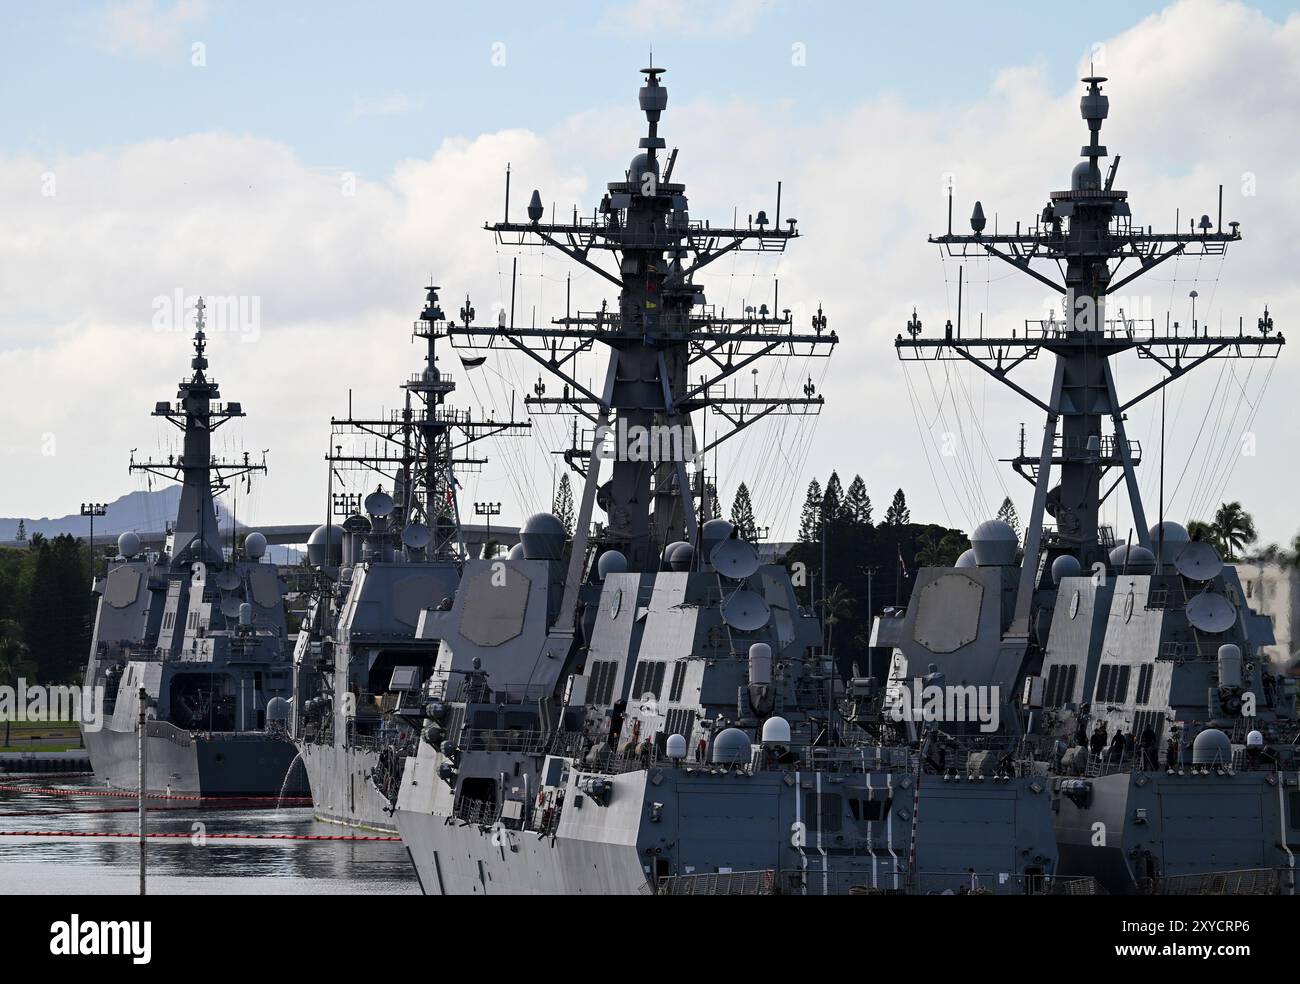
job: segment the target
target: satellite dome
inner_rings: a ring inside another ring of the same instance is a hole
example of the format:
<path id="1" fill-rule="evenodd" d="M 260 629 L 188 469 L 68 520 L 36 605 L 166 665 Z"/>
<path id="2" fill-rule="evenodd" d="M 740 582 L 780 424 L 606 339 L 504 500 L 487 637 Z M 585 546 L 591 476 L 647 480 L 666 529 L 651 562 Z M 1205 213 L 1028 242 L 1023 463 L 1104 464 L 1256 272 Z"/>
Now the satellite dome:
<path id="1" fill-rule="evenodd" d="M 268 723 L 275 722 L 284 722 L 288 720 L 291 707 L 289 701 L 280 697 L 274 697 L 267 702 L 265 714 Z"/>
<path id="2" fill-rule="evenodd" d="M 603 581 L 608 575 L 623 573 L 627 571 L 627 560 L 624 554 L 617 550 L 607 550 L 600 555 L 597 561 L 597 576 Z"/>
<path id="3" fill-rule="evenodd" d="M 791 740 L 791 728 L 789 723 L 784 717 L 774 716 L 765 720 L 762 729 L 762 744 L 767 745 L 771 744 L 788 745 Z"/>
<path id="4" fill-rule="evenodd" d="M 1192 764 L 1199 766 L 1224 765 L 1229 767 L 1232 763 L 1233 753 L 1230 738 L 1222 731 L 1215 728 L 1207 728 L 1197 735 L 1193 744 Z"/>
<path id="5" fill-rule="evenodd" d="M 1100 190 L 1101 186 L 1100 169 L 1092 159 L 1079 162 L 1073 169 L 1071 177 L 1071 188 L 1076 191 L 1087 190 Z"/>
<path id="6" fill-rule="evenodd" d="M 561 559 L 566 538 L 565 529 L 561 519 L 550 513 L 537 513 L 527 518 L 520 533 L 520 541 L 525 559 L 546 560 L 557 560 Z"/>
<path id="7" fill-rule="evenodd" d="M 711 557 L 713 550 L 722 542 L 731 537 L 735 529 L 731 523 L 722 519 L 713 519 L 704 523 L 700 528 L 699 539 L 703 558 L 707 560 Z"/>
<path id="8" fill-rule="evenodd" d="M 1110 564 L 1118 570 L 1125 570 L 1129 573 L 1152 573 L 1155 568 L 1155 556 L 1150 550 L 1139 545 L 1133 545 L 1121 544 L 1112 549 L 1109 555 Z"/>
<path id="9" fill-rule="evenodd" d="M 720 732 L 714 739 L 712 754 L 712 763 L 733 766 L 746 764 L 751 760 L 752 748 L 749 736 L 742 730 L 735 728 L 727 728 Z"/>
<path id="10" fill-rule="evenodd" d="M 1151 527 L 1148 532 L 1152 543 L 1158 542 L 1162 528 L 1166 547 L 1172 543 L 1183 543 L 1190 542 L 1190 535 L 1183 525 L 1170 520 L 1166 520 Z"/>
<path id="11" fill-rule="evenodd" d="M 244 550 L 247 557 L 254 560 L 259 560 L 265 554 L 267 543 L 265 536 L 259 532 L 254 531 L 247 534 L 244 543 Z"/>
<path id="12" fill-rule="evenodd" d="M 693 565 L 695 553 L 694 548 L 689 542 L 680 541 L 669 546 L 666 552 L 670 570 L 682 572 L 689 571 Z"/>
<path id="13" fill-rule="evenodd" d="M 342 527 L 331 524 L 323 524 L 315 529 L 310 535 L 307 542 L 307 554 L 309 564 L 314 567 L 337 566 L 342 563 L 342 540 L 345 532 Z"/>
<path id="14" fill-rule="evenodd" d="M 1247 734 L 1246 744 L 1248 748 L 1262 748 L 1264 741 L 1262 733 L 1258 730 L 1252 730 Z"/>
<path id="15" fill-rule="evenodd" d="M 1014 564 L 1016 552 L 1019 545 L 1019 539 L 1013 528 L 1005 522 L 996 519 L 985 521 L 979 524 L 971 535 L 970 539 L 978 566 L 1006 566 Z"/>
<path id="16" fill-rule="evenodd" d="M 640 185 L 644 179 L 644 174 L 651 173 L 657 181 L 659 174 L 659 168 L 657 159 L 652 161 L 648 154 L 643 152 L 634 157 L 629 166 L 629 179 L 631 183 Z"/>
<path id="17" fill-rule="evenodd" d="M 524 549 L 522 543 L 516 543 L 510 550 L 508 554 L 508 559 L 518 560 L 520 559 L 524 559 Z"/>
<path id="18" fill-rule="evenodd" d="M 976 555 L 973 548 L 968 548 L 959 555 L 954 566 L 957 568 L 973 568 L 977 567 Z"/>
<path id="19" fill-rule="evenodd" d="M 117 542 L 119 554 L 124 558 L 129 559 L 139 552 L 141 544 L 140 537 L 135 532 L 127 531 L 119 535 Z"/>
<path id="20" fill-rule="evenodd" d="M 1079 576 L 1082 570 L 1080 562 L 1075 556 L 1068 554 L 1062 554 L 1054 559 L 1051 566 L 1051 575 L 1054 583 L 1059 585 L 1065 578 Z"/>
<path id="21" fill-rule="evenodd" d="M 666 753 L 668 758 L 675 761 L 679 761 L 685 758 L 687 753 L 687 741 L 685 737 L 680 734 L 671 734 L 666 740 Z"/>

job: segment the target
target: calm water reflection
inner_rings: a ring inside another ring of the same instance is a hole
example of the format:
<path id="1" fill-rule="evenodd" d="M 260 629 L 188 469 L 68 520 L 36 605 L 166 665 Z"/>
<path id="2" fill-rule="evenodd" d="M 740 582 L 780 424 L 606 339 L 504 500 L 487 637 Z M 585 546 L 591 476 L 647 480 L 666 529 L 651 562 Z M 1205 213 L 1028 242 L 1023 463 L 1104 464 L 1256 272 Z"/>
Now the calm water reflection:
<path id="1" fill-rule="evenodd" d="M 308 807 L 286 807 L 280 810 L 215 810 L 187 806 L 149 811 L 150 831 L 185 833 L 187 838 L 149 840 L 149 880 L 151 894 L 418 894 L 418 885 L 404 847 L 398 842 L 330 841 L 237 841 L 208 838 L 202 847 L 191 842 L 203 833 L 291 834 L 351 834 L 347 828 L 315 822 Z M 0 893 L 64 893 L 87 894 L 134 893 L 138 887 L 138 848 L 133 840 L 113 839 L 22 837 L 0 835 Z M 129 808 L 132 801 L 97 797 L 61 797 L 0 791 L 0 831 L 135 831 L 135 812 L 92 813 L 79 811 Z M 90 788 L 90 780 L 54 776 L 40 781 L 4 779 L 2 784 Z M 37 816 L 14 814 L 47 810 L 56 811 Z"/>

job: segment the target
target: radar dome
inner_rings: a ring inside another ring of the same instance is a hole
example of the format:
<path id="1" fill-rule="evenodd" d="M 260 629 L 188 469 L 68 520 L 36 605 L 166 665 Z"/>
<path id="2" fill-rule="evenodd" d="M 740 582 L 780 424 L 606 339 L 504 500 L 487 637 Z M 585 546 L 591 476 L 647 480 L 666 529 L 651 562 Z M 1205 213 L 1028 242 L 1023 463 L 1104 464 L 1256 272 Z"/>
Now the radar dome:
<path id="1" fill-rule="evenodd" d="M 691 570 L 694 560 L 695 553 L 694 548 L 689 542 L 681 541 L 669 546 L 667 553 L 669 570 L 683 572 Z"/>
<path id="2" fill-rule="evenodd" d="M 520 533 L 520 541 L 525 559 L 536 560 L 557 560 L 561 559 L 566 538 L 565 529 L 561 519 L 550 513 L 538 513 L 528 517 Z"/>
<path id="3" fill-rule="evenodd" d="M 1014 564 L 1016 552 L 1019 545 L 1019 539 L 1013 528 L 1005 522 L 996 519 L 982 522 L 976 528 L 970 538 L 978 566 L 1005 566 Z"/>
<path id="4" fill-rule="evenodd" d="M 1220 765 L 1231 766 L 1233 753 L 1231 741 L 1223 731 L 1215 728 L 1207 728 L 1198 734 L 1194 740 L 1192 760 L 1193 765 L 1202 766 Z"/>
<path id="5" fill-rule="evenodd" d="M 668 736 L 665 747 L 667 756 L 670 760 L 678 761 L 682 760 L 686 757 L 687 751 L 687 741 L 685 737 L 679 734 L 673 734 Z"/>
<path id="6" fill-rule="evenodd" d="M 1062 554 L 1054 559 L 1051 566 L 1051 574 L 1054 584 L 1060 585 L 1065 578 L 1079 576 L 1082 570 L 1080 562 L 1075 556 L 1068 554 Z"/>
<path id="7" fill-rule="evenodd" d="M 1183 548 L 1190 542 L 1190 536 L 1186 528 L 1177 522 L 1167 520 L 1152 527 L 1149 531 L 1149 536 L 1153 551 L 1162 551 L 1163 561 L 1168 564 L 1176 561 Z M 1163 544 L 1161 544 L 1161 534 L 1163 530 Z"/>
<path id="8" fill-rule="evenodd" d="M 973 568 L 977 567 L 976 555 L 973 548 L 968 548 L 960 554 L 955 563 L 955 568 Z"/>
<path id="9" fill-rule="evenodd" d="M 1246 744 L 1248 748 L 1262 748 L 1264 741 L 1262 733 L 1258 730 L 1252 730 L 1247 734 Z"/>
<path id="10" fill-rule="evenodd" d="M 752 746 L 749 736 L 742 730 L 735 728 L 726 728 L 714 738 L 712 753 L 712 763 L 731 766 L 748 764 L 752 756 Z"/>
<path id="11" fill-rule="evenodd" d="M 518 560 L 520 559 L 524 559 L 524 549 L 522 543 L 516 543 L 510 550 L 508 554 L 508 559 Z"/>
<path id="12" fill-rule="evenodd" d="M 735 528 L 730 522 L 722 519 L 713 519 L 704 523 L 700 529 L 699 538 L 703 557 L 707 560 L 717 546 L 731 536 Z"/>
<path id="13" fill-rule="evenodd" d="M 344 531 L 339 525 L 323 524 L 315 529 L 308 538 L 307 545 L 308 562 L 312 567 L 339 566 L 342 561 L 342 542 Z"/>
<path id="14" fill-rule="evenodd" d="M 131 531 L 126 531 L 119 535 L 117 542 L 119 554 L 123 557 L 129 559 L 139 552 L 141 544 L 140 537 L 135 533 Z"/>
<path id="15" fill-rule="evenodd" d="M 279 697 L 275 697 L 267 702 L 265 714 L 268 723 L 277 722 L 284 722 L 288 720 L 290 711 L 290 702 L 283 698 Z"/>
<path id="16" fill-rule="evenodd" d="M 1075 191 L 1093 190 L 1101 190 L 1101 180 L 1100 169 L 1092 159 L 1079 162 L 1073 169 L 1071 177 L 1071 188 Z"/>
<path id="17" fill-rule="evenodd" d="M 652 174 L 657 179 L 659 175 L 658 159 L 652 160 L 647 153 L 640 153 L 633 158 L 629 166 L 630 182 L 639 185 L 644 181 L 644 177 L 647 173 Z"/>
<path id="18" fill-rule="evenodd" d="M 254 531 L 247 534 L 244 543 L 244 549 L 246 556 L 251 559 L 258 560 L 264 556 L 267 546 L 267 542 L 265 536 L 259 532 Z"/>
<path id="19" fill-rule="evenodd" d="M 1152 573 L 1155 568 L 1155 555 L 1148 549 L 1139 545 L 1121 544 L 1112 549 L 1109 556 L 1110 564 L 1118 570 L 1124 570 L 1128 573 Z"/>
<path id="20" fill-rule="evenodd" d="M 788 745 L 791 740 L 791 728 L 789 723 L 785 718 L 778 716 L 772 716 L 765 721 L 762 728 L 762 744 L 767 745 L 771 744 Z"/>
<path id="21" fill-rule="evenodd" d="M 610 575 L 623 573 L 627 571 L 627 560 L 624 554 L 617 550 L 607 550 L 600 555 L 597 561 L 597 569 L 598 577 L 602 580 Z"/>

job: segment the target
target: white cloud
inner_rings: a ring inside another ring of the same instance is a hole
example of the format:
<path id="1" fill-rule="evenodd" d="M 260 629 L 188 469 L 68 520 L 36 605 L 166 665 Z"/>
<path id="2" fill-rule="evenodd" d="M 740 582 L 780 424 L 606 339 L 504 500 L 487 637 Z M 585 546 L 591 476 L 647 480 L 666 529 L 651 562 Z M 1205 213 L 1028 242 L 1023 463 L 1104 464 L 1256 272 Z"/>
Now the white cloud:
<path id="1" fill-rule="evenodd" d="M 626 0 L 608 6 L 603 12 L 599 23 L 607 31 L 640 33 L 650 37 L 657 33 L 662 36 L 670 33 L 744 35 L 751 33 L 759 21 L 777 5 L 775 0 L 642 0 Z"/>
<path id="2" fill-rule="evenodd" d="M 354 92 L 351 115 L 353 119 L 369 116 L 380 116 L 384 117 L 405 115 L 423 108 L 423 99 L 401 92 L 391 92 L 379 97 L 364 97 Z"/>
<path id="3" fill-rule="evenodd" d="M 358 180 L 354 198 L 341 193 L 347 176 L 313 169 L 274 141 L 214 132 L 50 161 L 0 157 L 0 310 L 4 313 L 0 374 L 9 384 L 0 412 L 0 465 L 6 473 L 0 515 L 66 513 L 79 501 L 124 493 L 126 449 L 155 446 L 152 402 L 166 397 L 188 359 L 182 338 L 150 331 L 151 300 L 177 290 L 261 298 L 262 332 L 256 345 L 216 337 L 209 355 L 226 397 L 244 401 L 249 448 L 272 447 L 270 476 L 240 514 L 300 522 L 322 510 L 327 419 L 344 411 L 350 388 L 356 410 L 396 406 L 398 381 L 418 364 L 407 333 L 429 274 L 442 285 L 449 314 L 470 290 L 482 323 L 509 297 L 512 251 L 496 246 L 481 224 L 500 215 L 503 165 L 512 162 L 512 214 L 521 214 L 533 186 L 564 215 L 573 201 L 586 213 L 636 148 L 635 74 L 629 69 L 626 98 L 617 111 L 580 111 L 549 134 L 510 131 L 445 142 L 429 156 L 405 161 L 384 181 Z M 804 234 L 777 266 L 745 257 L 716 262 L 705 281 L 710 301 L 736 311 L 743 300 L 770 300 L 770 273 L 779 274 L 781 299 L 803 324 L 820 301 L 842 341 L 828 367 L 795 360 L 786 370 L 789 391 L 811 374 L 829 402 L 812 438 L 792 420 L 753 427 L 720 459 L 724 509 L 741 479 L 750 483 L 760 523 L 790 533 L 809 477 L 862 474 L 881 514 L 896 486 L 906 489 L 914 517 L 968 526 L 995 511 L 1006 486 L 1025 513 L 1030 488 L 993 459 L 1013 455 L 1022 420 L 1032 443 L 1042 424 L 1037 411 L 968 366 L 900 366 L 891 348 L 914 306 L 931 332 L 955 315 L 956 263 L 940 264 L 924 237 L 945 222 L 942 174 L 956 175 L 954 223 L 962 228 L 976 197 L 1002 229 L 1038 214 L 1049 191 L 1065 186 L 1087 132 L 1077 113 L 1081 86 L 1056 91 L 1039 68 L 1009 66 L 989 91 L 949 107 L 919 110 L 898 98 L 873 99 L 832 117 L 812 105 L 709 104 L 675 88 L 661 131 L 681 152 L 675 176 L 689 185 L 693 216 L 720 221 L 774 206 L 775 182 L 784 179 L 783 217 L 797 216 Z M 1130 304 L 1186 321 L 1189 288 L 1199 289 L 1198 320 L 1250 326 L 1267 300 L 1285 333 L 1300 296 L 1290 265 L 1289 238 L 1300 212 L 1293 134 L 1300 128 L 1300 18 L 1279 25 L 1240 5 L 1187 0 L 1104 42 L 1111 111 L 1102 139 L 1122 159 L 1117 184 L 1130 190 L 1136 221 L 1169 228 L 1175 215 L 1215 214 L 1218 182 L 1225 183 L 1225 219 L 1241 220 L 1245 240 L 1219 261 L 1172 261 L 1149 275 Z M 1300 481 L 1293 453 L 1300 423 L 1287 402 L 1300 384 L 1300 353 L 1284 352 L 1252 426 L 1258 454 L 1242 457 L 1237 441 L 1269 366 L 1209 365 L 1170 389 L 1166 485 L 1174 519 L 1209 511 L 1218 491 L 1254 512 L 1265 538 L 1288 539 L 1298 523 L 1285 498 L 1270 491 Z M 564 421 L 539 418 L 535 440 L 496 445 L 482 474 L 465 476 L 465 498 L 502 500 L 507 520 L 546 504 Z M 1004 265 L 966 263 L 966 325 L 1013 327 L 1044 312 L 1045 291 Z M 519 254 L 517 321 L 562 313 L 566 273 L 573 272 L 574 307 L 598 305 L 603 284 L 557 255 Z M 465 374 L 450 355 L 462 406 L 485 400 L 503 417 L 537 381 L 537 369 L 522 357 L 495 352 L 486 368 Z M 1129 431 L 1147 451 L 1142 478 L 1154 514 L 1158 439 L 1149 405 L 1130 412 Z M 1131 394 L 1150 377 L 1149 364 L 1128 357 L 1119 363 L 1119 386 Z M 1041 393 L 1046 358 L 1023 376 Z M 58 195 L 41 197 L 41 174 L 56 174 Z M 1122 540 L 1132 521 L 1108 508 Z M 57 435 L 57 455 L 40 454 L 45 434 Z M 949 430 L 959 454 L 938 453 Z M 1253 175 L 1257 194 L 1243 195 L 1243 174 Z"/>
<path id="4" fill-rule="evenodd" d="M 111 52 L 157 57 L 175 54 L 185 39 L 185 31 L 205 18 L 207 14 L 206 0 L 179 0 L 169 5 L 163 5 L 154 0 L 123 0 L 107 7 L 100 17 L 98 44 Z"/>

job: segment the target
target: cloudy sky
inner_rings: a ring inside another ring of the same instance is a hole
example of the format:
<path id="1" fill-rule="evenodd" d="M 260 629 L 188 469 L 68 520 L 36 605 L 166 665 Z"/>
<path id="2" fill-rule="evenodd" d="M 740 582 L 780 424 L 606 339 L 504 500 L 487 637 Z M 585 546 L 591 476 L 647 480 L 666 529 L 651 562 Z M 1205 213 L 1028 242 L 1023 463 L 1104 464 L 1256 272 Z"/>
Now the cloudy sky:
<path id="1" fill-rule="evenodd" d="M 1077 107 L 1088 64 L 1111 79 L 1103 143 L 1123 157 L 1116 184 L 1129 190 L 1136 222 L 1163 229 L 1216 209 L 1218 189 L 1246 238 L 1223 259 L 1171 261 L 1123 292 L 1129 315 L 1189 322 L 1192 289 L 1202 324 L 1252 327 L 1267 302 L 1284 334 L 1300 298 L 1287 245 L 1300 215 L 1300 19 L 1289 4 L 1095 2 L 1061 22 L 1056 5 L 733 2 L 559 3 L 540 16 L 534 4 L 259 4 L 130 1 L 106 4 L 20 4 L 7 10 L 0 61 L 0 516 L 57 516 L 144 486 L 126 468 L 129 452 L 166 455 L 175 438 L 148 415 L 155 401 L 170 398 L 190 353 L 173 298 L 203 294 L 243 300 L 241 330 L 213 333 L 209 356 L 224 397 L 241 401 L 250 416 L 221 433 L 219 451 L 269 449 L 270 473 L 238 507 L 252 522 L 307 522 L 323 514 L 329 416 L 396 407 L 399 382 L 419 365 L 409 332 L 432 274 L 451 313 L 469 292 L 482 322 L 509 297 L 511 260 L 519 260 L 519 318 L 543 320 L 563 311 L 566 267 L 559 256 L 500 248 L 481 226 L 500 215 L 507 162 L 516 216 L 534 187 L 561 214 L 595 205 L 607 181 L 621 178 L 644 126 L 635 95 L 652 44 L 671 96 L 661 131 L 680 154 L 674 177 L 687 183 L 692 216 L 721 222 L 774 206 L 776 181 L 804 236 L 780 259 L 719 260 L 705 281 L 710 302 L 731 310 L 779 297 L 804 324 L 820 302 L 842 341 L 832 360 L 776 364 L 742 386 L 793 392 L 810 375 L 828 402 L 821 419 L 759 424 L 718 459 L 725 505 L 742 479 L 753 488 L 758 518 L 777 538 L 792 532 L 808 478 L 861 473 L 882 515 L 894 488 L 905 488 L 914 517 L 969 529 L 1010 494 L 1024 513 L 1032 490 L 996 460 L 1015 453 L 1019 426 L 1042 429 L 1032 408 L 971 367 L 900 365 L 891 345 L 915 307 L 929 331 L 956 315 L 957 266 L 925 241 L 945 224 L 945 182 L 953 182 L 959 222 L 977 199 L 1002 229 L 1032 218 L 1068 178 L 1087 133 Z M 1227 498 L 1255 513 L 1264 540 L 1288 541 L 1300 527 L 1289 496 L 1300 472 L 1296 438 L 1300 353 L 1286 352 L 1277 363 L 1215 362 L 1169 388 L 1165 508 L 1172 518 L 1202 517 Z M 483 473 L 463 476 L 466 501 L 502 501 L 504 521 L 549 504 L 565 424 L 545 417 L 529 441 L 498 442 Z M 967 261 L 965 320 L 1011 330 L 1048 310 L 1044 289 L 1004 265 Z M 449 355 L 462 403 L 509 413 L 537 379 L 522 357 L 496 352 L 470 375 Z M 1129 435 L 1143 445 L 1150 515 L 1158 482 L 1158 399 L 1130 411 Z M 1121 390 L 1134 393 L 1152 379 L 1148 364 L 1128 357 L 1116 369 Z M 600 303 L 601 282 L 574 270 L 573 296 L 586 309 Z M 1132 521 L 1117 500 L 1105 515 L 1122 539 Z M 1042 392 L 1047 359 L 1026 368 L 1021 382 Z"/>

